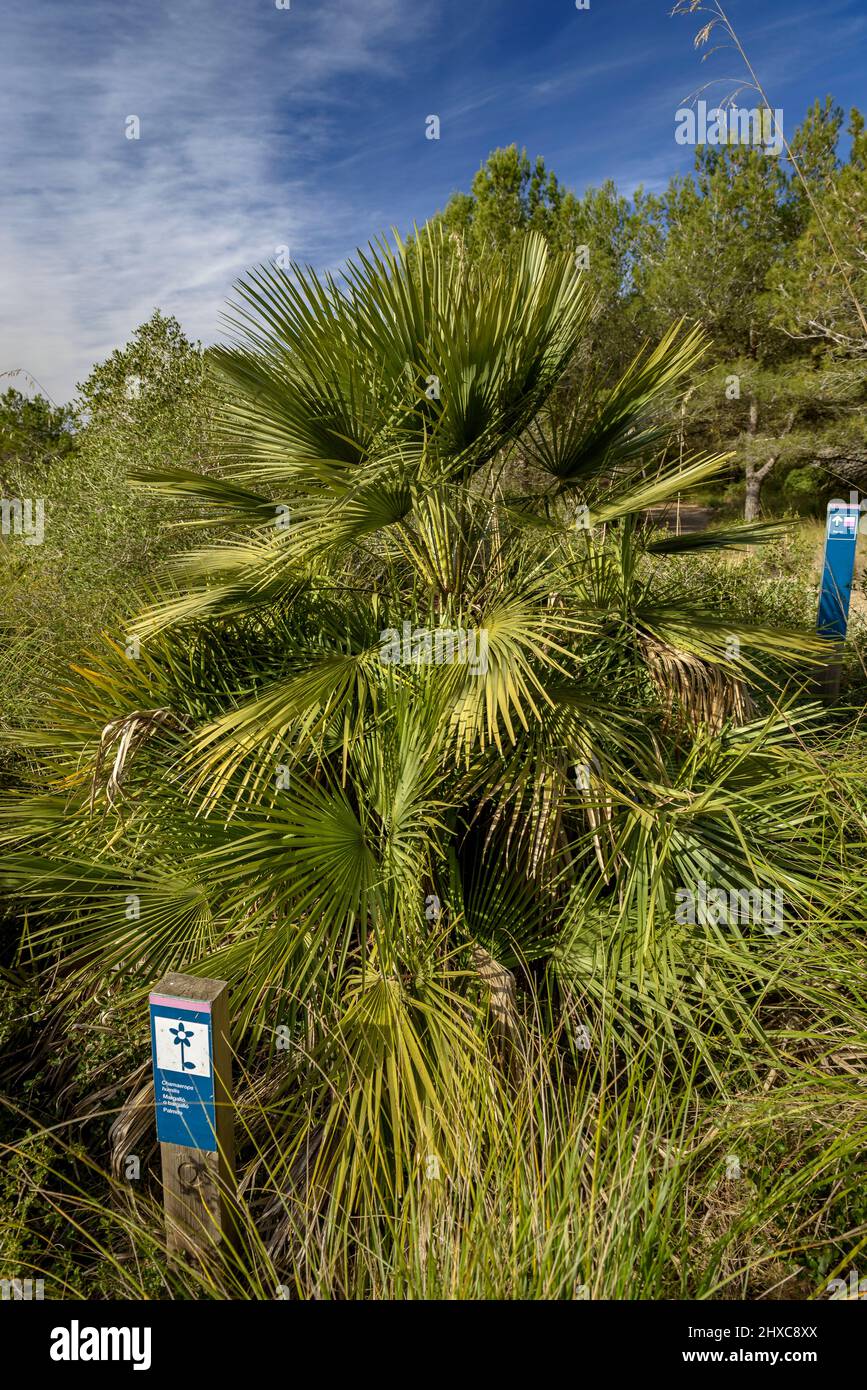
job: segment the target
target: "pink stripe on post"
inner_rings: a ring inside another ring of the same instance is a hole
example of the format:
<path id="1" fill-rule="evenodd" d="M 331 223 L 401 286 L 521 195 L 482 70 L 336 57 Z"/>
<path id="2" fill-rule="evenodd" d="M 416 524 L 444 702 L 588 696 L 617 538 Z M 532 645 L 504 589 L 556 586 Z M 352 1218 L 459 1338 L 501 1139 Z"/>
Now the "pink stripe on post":
<path id="1" fill-rule="evenodd" d="M 152 994 L 149 997 L 149 1004 L 158 1005 L 201 1012 L 210 1013 L 212 1009 L 211 1001 L 192 1000 L 176 997 Z"/>

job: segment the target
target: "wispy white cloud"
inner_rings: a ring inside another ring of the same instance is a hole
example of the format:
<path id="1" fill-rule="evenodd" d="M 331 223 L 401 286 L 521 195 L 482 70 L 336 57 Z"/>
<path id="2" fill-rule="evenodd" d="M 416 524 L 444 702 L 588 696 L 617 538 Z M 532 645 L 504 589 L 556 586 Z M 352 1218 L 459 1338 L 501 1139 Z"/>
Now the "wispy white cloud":
<path id="1" fill-rule="evenodd" d="M 325 263 L 369 234 L 353 225 L 353 209 L 326 178 L 335 118 L 356 81 L 388 78 L 403 44 L 417 37 L 422 23 L 401 0 L 349 0 L 278 10 L 272 1 L 150 0 L 147 6 L 120 6 L 108 0 L 72 5 L 50 0 L 38 7 L 9 7 L 4 18 L 3 72 L 0 76 L 0 129 L 4 130 L 4 215 L 0 232 L 3 320 L 0 330 L 0 370 L 21 366 L 31 369 L 57 400 L 67 397 L 91 363 L 121 342 L 157 306 L 177 314 L 190 334 L 212 340 L 230 283 L 247 265 L 273 256 L 278 244 Z M 135 114 L 142 124 L 139 140 L 125 138 L 126 119 Z"/>

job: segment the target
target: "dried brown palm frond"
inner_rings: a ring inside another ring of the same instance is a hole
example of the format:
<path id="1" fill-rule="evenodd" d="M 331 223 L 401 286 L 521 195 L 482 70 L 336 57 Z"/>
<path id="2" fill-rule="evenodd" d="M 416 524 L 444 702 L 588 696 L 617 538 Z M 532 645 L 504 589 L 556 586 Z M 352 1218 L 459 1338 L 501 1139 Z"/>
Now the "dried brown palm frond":
<path id="1" fill-rule="evenodd" d="M 130 761 L 136 750 L 160 729 L 174 729 L 179 732 L 186 732 L 187 726 L 183 718 L 167 708 L 148 711 L 138 710 L 111 720 L 102 730 L 91 783 L 90 810 L 92 814 L 102 769 L 110 752 L 114 748 L 114 758 L 112 770 L 104 787 L 109 806 L 115 810 L 117 796 Z"/>
<path id="2" fill-rule="evenodd" d="M 111 1170 L 113 1178 L 120 1181 L 127 1177 L 126 1167 L 127 1159 L 142 1153 L 142 1148 L 152 1147 L 154 1143 L 154 1127 L 155 1101 L 153 1080 L 149 1080 L 146 1084 L 132 1094 L 124 1104 L 109 1130 L 109 1140 L 111 1155 Z"/>
<path id="3" fill-rule="evenodd" d="M 548 769 L 541 774 L 533 799 L 531 813 L 531 836 L 529 866 L 531 876 L 537 879 L 542 878 L 555 848 L 559 843 L 559 831 L 562 820 L 563 796 L 566 778 L 559 771 Z"/>
<path id="4" fill-rule="evenodd" d="M 313 1176 L 326 1136 L 324 1123 L 320 1122 L 310 1128 L 286 1171 L 273 1186 L 274 1177 L 270 1164 L 258 1162 L 253 1166 L 269 1183 L 257 1208 L 257 1224 L 270 1259 L 279 1259 L 293 1249 L 299 1256 L 303 1251 L 312 1264 L 320 1223 L 320 1211 L 328 1192 L 314 1189 Z"/>
<path id="5" fill-rule="evenodd" d="M 717 734 L 727 722 L 742 724 L 750 720 L 755 707 L 743 680 L 731 674 L 725 667 L 705 661 L 696 656 L 651 639 L 645 639 L 642 644 L 649 671 L 664 701 L 670 718 L 680 718 L 696 728 L 701 726 Z"/>
<path id="6" fill-rule="evenodd" d="M 470 954 L 471 965 L 488 998 L 488 1004 L 492 1023 L 499 1042 L 507 1047 L 514 1047 L 518 1042 L 520 1034 L 520 1020 L 517 1007 L 515 978 L 511 971 L 501 964 L 481 945 L 475 943 Z"/>

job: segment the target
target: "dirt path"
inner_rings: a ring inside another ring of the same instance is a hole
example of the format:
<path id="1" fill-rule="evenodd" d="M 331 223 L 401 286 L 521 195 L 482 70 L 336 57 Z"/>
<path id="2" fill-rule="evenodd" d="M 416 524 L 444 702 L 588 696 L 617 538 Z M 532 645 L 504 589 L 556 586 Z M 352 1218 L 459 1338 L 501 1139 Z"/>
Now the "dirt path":
<path id="1" fill-rule="evenodd" d="M 647 509 L 644 515 L 653 525 L 665 527 L 676 534 L 693 534 L 705 530 L 713 516 L 713 512 L 711 508 L 692 503 L 670 502 Z"/>

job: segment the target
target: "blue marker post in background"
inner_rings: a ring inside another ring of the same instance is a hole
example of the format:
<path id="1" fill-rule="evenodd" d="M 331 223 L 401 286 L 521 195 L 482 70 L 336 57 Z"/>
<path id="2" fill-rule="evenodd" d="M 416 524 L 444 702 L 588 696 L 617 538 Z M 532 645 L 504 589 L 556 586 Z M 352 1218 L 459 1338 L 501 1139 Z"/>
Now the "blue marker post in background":
<path id="1" fill-rule="evenodd" d="M 212 1251 L 229 1229 L 231 1207 L 235 1199 L 228 991 L 226 982 L 171 973 L 160 981 L 149 998 L 157 1136 L 161 1147 L 164 1200 L 169 1250 Z"/>
<path id="2" fill-rule="evenodd" d="M 828 503 L 825 543 L 817 627 L 819 634 L 837 642 L 842 642 L 846 636 L 860 517 L 860 506 L 853 499 L 848 504 L 836 499 Z M 839 693 L 842 662 L 837 655 L 829 664 L 825 676 L 824 685 L 826 693 L 834 699 Z"/>

